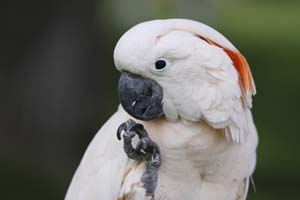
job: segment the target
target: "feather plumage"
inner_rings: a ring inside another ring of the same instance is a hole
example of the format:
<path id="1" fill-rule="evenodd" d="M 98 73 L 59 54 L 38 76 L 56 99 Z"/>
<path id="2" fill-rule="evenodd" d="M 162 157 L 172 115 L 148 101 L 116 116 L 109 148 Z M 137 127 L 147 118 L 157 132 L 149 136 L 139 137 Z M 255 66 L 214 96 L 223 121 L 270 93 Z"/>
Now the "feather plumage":
<path id="1" fill-rule="evenodd" d="M 247 194 L 249 179 L 255 167 L 256 159 L 257 134 L 250 109 L 251 97 L 255 92 L 255 87 L 250 70 L 245 58 L 238 51 L 224 36 L 209 26 L 189 20 L 177 19 L 169 20 L 155 20 L 137 25 L 124 34 L 117 44 L 114 54 L 115 66 L 121 71 L 128 71 L 154 80 L 163 88 L 164 94 L 163 100 L 165 117 L 147 122 L 142 122 L 151 139 L 159 145 L 161 151 L 162 159 L 155 196 L 156 200 L 186 199 L 193 200 L 199 199 L 214 200 L 244 200 Z M 145 192 L 140 181 L 144 168 L 142 163 L 129 161 L 122 149 L 122 143 L 117 141 L 114 134 L 120 124 L 130 118 L 121 107 L 118 112 L 103 126 L 89 147 L 71 183 L 66 200 L 98 199 L 109 200 L 139 200 L 144 198 Z M 158 72 L 153 69 L 155 61 L 162 58 L 169 61 L 170 66 L 167 70 Z"/>
<path id="2" fill-rule="evenodd" d="M 119 109 L 103 126 L 99 131 L 87 149 L 69 187 L 65 200 L 99 200 L 99 198 L 103 200 L 110 200 L 117 199 L 119 195 L 119 192 L 124 175 L 128 158 L 122 151 L 122 143 L 116 139 L 116 130 L 120 124 L 129 119 L 129 116 L 125 113 L 123 109 Z"/>

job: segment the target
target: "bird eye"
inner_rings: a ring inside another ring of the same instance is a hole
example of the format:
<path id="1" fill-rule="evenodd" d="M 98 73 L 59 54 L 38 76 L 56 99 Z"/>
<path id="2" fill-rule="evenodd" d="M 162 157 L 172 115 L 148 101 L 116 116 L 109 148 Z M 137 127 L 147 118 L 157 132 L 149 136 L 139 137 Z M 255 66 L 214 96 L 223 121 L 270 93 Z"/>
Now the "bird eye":
<path id="1" fill-rule="evenodd" d="M 158 70 L 161 70 L 165 68 L 167 64 L 165 60 L 157 60 L 155 64 L 155 68 Z"/>
<path id="2" fill-rule="evenodd" d="M 158 58 L 160 59 L 157 59 L 153 65 L 151 65 L 151 68 L 150 68 L 153 73 L 160 76 L 164 75 L 172 65 L 172 63 L 166 59 L 162 58 Z"/>

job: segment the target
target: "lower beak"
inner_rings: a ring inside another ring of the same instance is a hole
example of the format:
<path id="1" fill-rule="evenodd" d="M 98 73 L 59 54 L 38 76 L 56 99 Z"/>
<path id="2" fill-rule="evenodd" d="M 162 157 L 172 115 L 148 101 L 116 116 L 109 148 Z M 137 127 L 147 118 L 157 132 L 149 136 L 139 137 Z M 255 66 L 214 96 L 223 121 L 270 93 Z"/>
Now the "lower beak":
<path id="1" fill-rule="evenodd" d="M 120 78 L 119 83 L 119 96 L 121 104 L 126 112 L 135 118 L 146 121 L 154 119 L 163 116 L 162 101 L 163 97 L 163 93 L 162 89 L 158 83 L 153 80 L 145 78 L 141 76 L 127 72 L 123 72 Z"/>

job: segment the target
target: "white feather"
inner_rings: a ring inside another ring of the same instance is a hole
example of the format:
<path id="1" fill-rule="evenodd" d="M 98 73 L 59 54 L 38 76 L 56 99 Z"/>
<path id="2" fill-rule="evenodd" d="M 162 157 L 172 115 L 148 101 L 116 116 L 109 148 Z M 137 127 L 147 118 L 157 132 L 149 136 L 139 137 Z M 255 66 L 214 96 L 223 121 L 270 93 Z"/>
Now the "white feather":
<path id="1" fill-rule="evenodd" d="M 127 156 L 123 151 L 122 142 L 117 140 L 116 133 L 117 129 L 121 123 L 125 122 L 129 117 L 124 111 L 123 109 L 119 109 L 103 126 L 99 131 L 87 149 L 69 187 L 65 200 L 112 200 L 118 198 L 120 188 L 127 161 Z"/>
<path id="2" fill-rule="evenodd" d="M 163 88 L 166 118 L 151 121 L 143 123 L 150 136 L 160 147 L 162 159 L 155 199 L 160 200 L 188 199 L 193 200 L 201 199 L 214 200 L 240 200 L 246 197 L 248 185 L 248 178 L 253 172 L 256 161 L 257 134 L 249 107 L 243 105 L 242 96 L 238 75 L 229 56 L 220 48 L 212 45 L 201 39 L 201 37 L 207 38 L 219 44 L 228 49 L 236 51 L 235 47 L 222 35 L 215 30 L 203 24 L 189 20 L 177 19 L 170 20 L 156 20 L 140 24 L 132 28 L 121 37 L 114 52 L 114 59 L 117 69 L 132 72 L 154 80 Z M 99 200 L 115 200 L 119 197 L 123 200 L 141 200 L 144 195 L 144 190 L 139 182 L 144 166 L 136 162 L 129 162 L 122 149 L 122 145 L 115 137 L 115 132 L 120 124 L 127 120 L 129 117 L 121 108 L 101 129 L 89 147 L 74 177 L 65 200 Z M 162 72 L 156 73 L 154 67 L 156 59 L 164 59 L 168 61 L 168 68 Z M 251 102 L 250 94 L 247 100 Z"/>

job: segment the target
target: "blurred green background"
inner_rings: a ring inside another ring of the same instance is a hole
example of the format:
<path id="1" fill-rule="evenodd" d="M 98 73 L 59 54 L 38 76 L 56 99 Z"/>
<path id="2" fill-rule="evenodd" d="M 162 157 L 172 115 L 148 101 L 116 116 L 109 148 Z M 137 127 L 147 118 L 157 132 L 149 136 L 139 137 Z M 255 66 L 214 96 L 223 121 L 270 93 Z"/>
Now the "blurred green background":
<path id="1" fill-rule="evenodd" d="M 1 199 L 24 199 L 29 200 L 42 199 L 46 200 L 63 198 L 72 176 L 86 148 L 94 135 L 101 126 L 116 109 L 118 104 L 117 85 L 119 74 L 114 68 L 112 56 L 114 46 L 120 36 L 129 28 L 139 22 L 159 18 L 189 18 L 209 24 L 229 38 L 248 59 L 256 82 L 258 93 L 254 99 L 253 113 L 259 134 L 258 162 L 254 177 L 257 190 L 255 194 L 251 188 L 248 200 L 264 200 L 299 199 L 300 153 L 298 120 L 300 96 L 299 60 L 300 48 L 300 2 L 289 0 L 187 0 L 183 1 L 159 0 L 148 1 L 134 0 L 46 0 L 42 1 L 28 0 L 26 1 L 3 1 L 1 6 L 4 23 L 1 23 L 0 96 L 0 183 Z"/>

